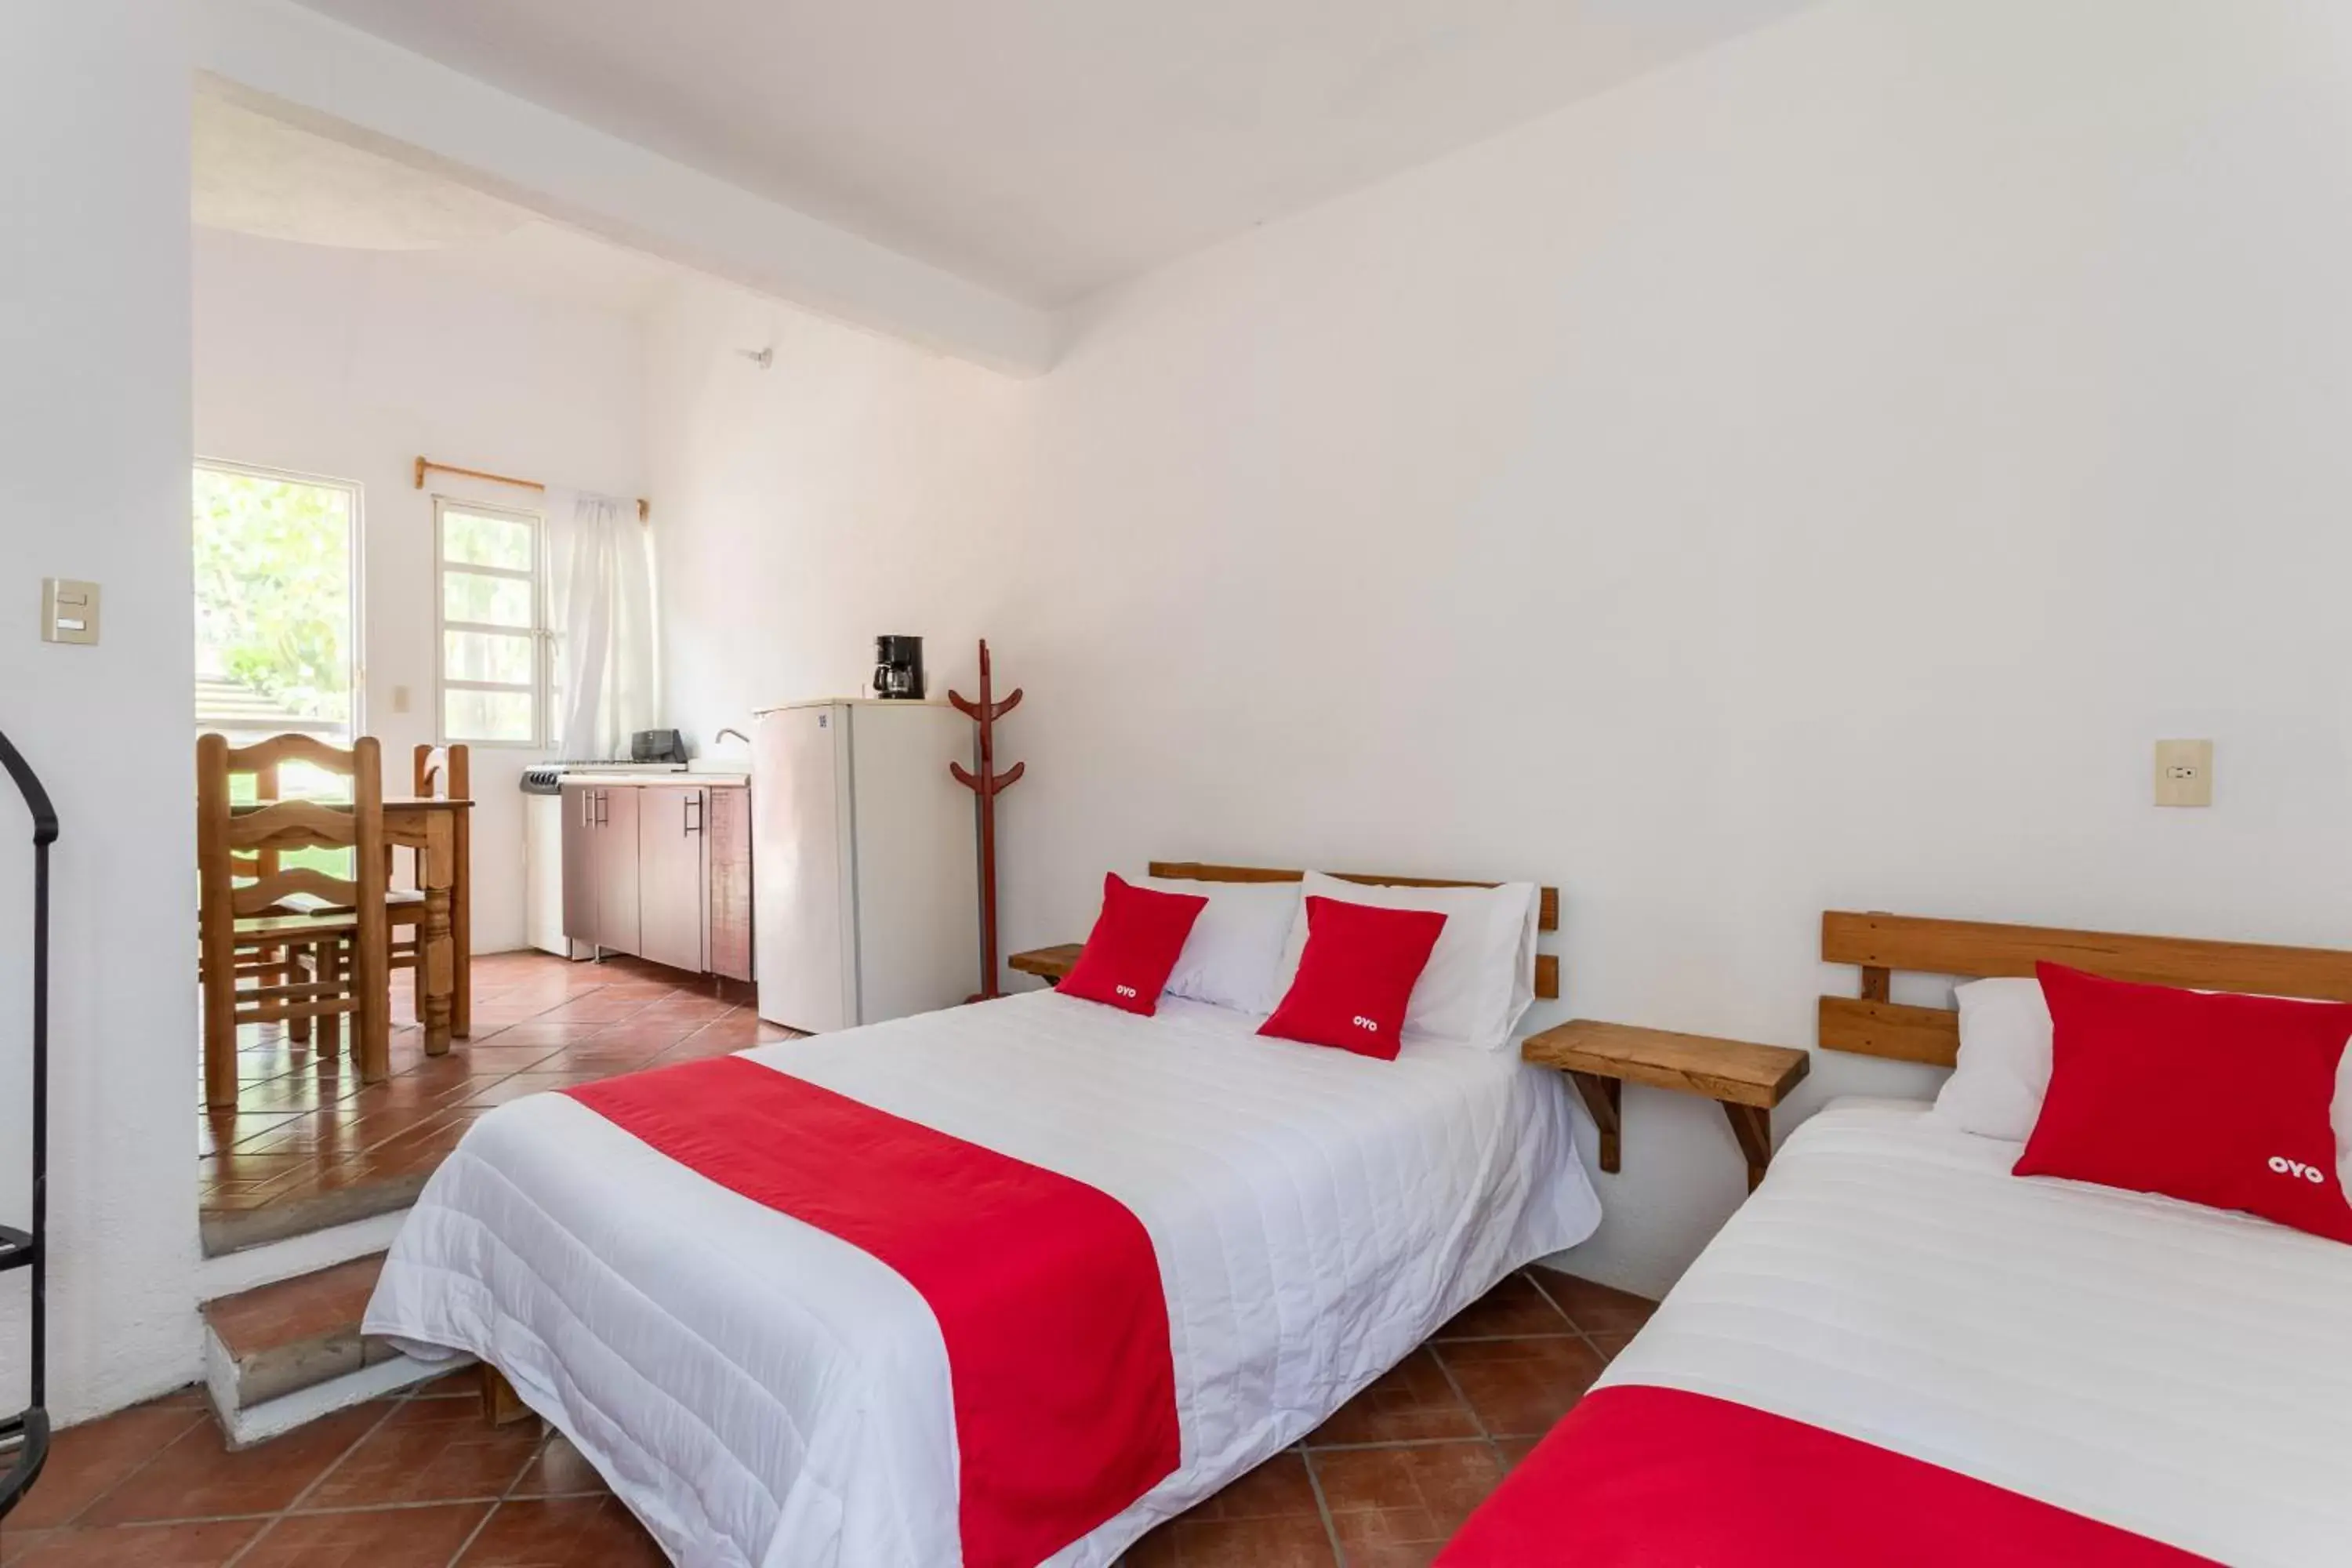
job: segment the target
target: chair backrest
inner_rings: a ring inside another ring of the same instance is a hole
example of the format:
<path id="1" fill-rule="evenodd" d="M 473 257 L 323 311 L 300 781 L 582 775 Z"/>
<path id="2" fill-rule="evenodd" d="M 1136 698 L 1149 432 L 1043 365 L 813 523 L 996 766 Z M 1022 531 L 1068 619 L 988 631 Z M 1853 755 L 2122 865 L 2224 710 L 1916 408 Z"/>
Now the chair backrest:
<path id="1" fill-rule="evenodd" d="M 415 745 L 413 759 L 413 794 L 420 799 L 470 799 L 469 752 L 467 744 L 460 742 L 443 746 Z"/>
<path id="2" fill-rule="evenodd" d="M 319 744 L 300 744 L 305 737 L 284 736 L 299 744 L 281 748 L 273 741 L 245 748 L 230 748 L 229 774 L 252 778 L 252 794 L 257 801 L 268 802 L 283 798 L 282 764 L 289 760 L 333 774 L 348 777 L 352 772 L 350 752 Z M 231 855 L 232 876 L 250 882 L 275 876 L 280 865 L 280 849 L 268 847 Z M 232 811 L 235 806 L 235 788 L 231 786 Z"/>
<path id="3" fill-rule="evenodd" d="M 339 907 L 358 908 L 369 888 L 380 902 L 385 880 L 380 742 L 361 736 L 347 752 L 299 733 L 281 735 L 248 747 L 234 748 L 220 734 L 205 734 L 197 740 L 198 860 L 204 920 L 235 919 L 277 911 L 299 894 Z M 287 762 L 297 762 L 352 781 L 349 805 L 278 798 L 278 769 Z M 281 867 L 284 851 L 316 847 L 353 847 L 353 876 L 339 879 L 311 866 Z M 233 777 L 253 776 L 257 800 L 250 805 L 233 805 Z M 236 885 L 240 875 L 254 879 L 244 886 Z"/>

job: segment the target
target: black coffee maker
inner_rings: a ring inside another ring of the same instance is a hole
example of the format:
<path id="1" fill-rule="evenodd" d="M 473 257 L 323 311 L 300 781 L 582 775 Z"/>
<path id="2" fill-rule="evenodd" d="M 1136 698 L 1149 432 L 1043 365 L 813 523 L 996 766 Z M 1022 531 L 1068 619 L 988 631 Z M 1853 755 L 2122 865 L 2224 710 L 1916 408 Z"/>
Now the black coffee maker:
<path id="1" fill-rule="evenodd" d="M 922 637 L 908 636 L 880 636 L 876 638 L 877 667 L 873 678 L 873 689 L 877 699 L 922 700 L 926 692 L 922 658 Z"/>

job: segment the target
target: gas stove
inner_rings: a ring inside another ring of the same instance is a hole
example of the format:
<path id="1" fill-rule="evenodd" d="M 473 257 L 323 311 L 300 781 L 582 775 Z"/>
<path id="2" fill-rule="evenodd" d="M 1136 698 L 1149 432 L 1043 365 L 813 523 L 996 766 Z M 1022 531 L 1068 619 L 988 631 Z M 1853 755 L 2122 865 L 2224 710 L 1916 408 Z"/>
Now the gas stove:
<path id="1" fill-rule="evenodd" d="M 643 763 L 632 761 L 581 759 L 528 765 L 521 773 L 520 788 L 527 795 L 559 795 L 564 775 L 580 773 L 677 774 L 688 772 L 688 764 L 682 762 L 662 763 Z"/>

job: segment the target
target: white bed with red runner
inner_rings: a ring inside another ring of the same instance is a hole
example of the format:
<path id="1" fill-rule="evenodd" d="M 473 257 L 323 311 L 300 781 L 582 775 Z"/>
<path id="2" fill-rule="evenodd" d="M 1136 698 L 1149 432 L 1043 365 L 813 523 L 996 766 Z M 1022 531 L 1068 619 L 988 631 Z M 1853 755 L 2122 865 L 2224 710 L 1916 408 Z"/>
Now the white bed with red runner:
<path id="1" fill-rule="evenodd" d="M 1916 1105 L 1846 1100 L 1823 1110 L 1789 1139 L 1766 1182 L 1692 1268 L 1595 1389 L 1464 1528 L 1440 1561 L 1447 1568 L 1658 1568 L 2064 1563 L 2073 1568 L 2164 1568 L 2202 1558 L 2253 1568 L 2352 1563 L 2352 1247 L 2250 1217 L 2133 1192 L 2010 1175 L 2021 1145 L 1948 1129 Z"/>
<path id="2" fill-rule="evenodd" d="M 415 1348 L 478 1354 L 583 1448 L 675 1559 L 694 1565 L 1097 1564 L 1304 1434 L 1513 1268 L 1584 1239 L 1599 1219 L 1561 1080 L 1504 1053 L 1411 1041 L 1392 1063 L 1254 1035 L 1258 1017 L 1172 998 L 1151 1019 L 1039 993 L 757 1050 L 680 1074 L 674 1105 L 643 1087 L 534 1096 L 486 1115 L 430 1182 L 388 1258 L 365 1327 Z"/>

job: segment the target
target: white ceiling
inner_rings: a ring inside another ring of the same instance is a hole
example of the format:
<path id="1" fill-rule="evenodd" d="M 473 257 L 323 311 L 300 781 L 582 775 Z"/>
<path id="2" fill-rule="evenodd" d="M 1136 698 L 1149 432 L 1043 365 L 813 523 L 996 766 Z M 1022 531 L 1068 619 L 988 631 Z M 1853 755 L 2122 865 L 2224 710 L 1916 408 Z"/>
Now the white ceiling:
<path id="1" fill-rule="evenodd" d="M 302 0 L 308 5 L 550 108 L 1023 300 L 1055 305 L 1208 243 L 1479 140 L 1811 5 L 1815 0 Z"/>
<path id="2" fill-rule="evenodd" d="M 211 92 L 195 97 L 193 132 L 193 220 L 200 226 L 314 245 L 410 254 L 416 265 L 541 297 L 630 313 L 644 313 L 660 300 L 680 272 L 667 263 L 582 234 L 444 177 L 267 116 Z"/>
<path id="3" fill-rule="evenodd" d="M 492 242 L 531 221 L 531 213 L 441 177 L 293 126 L 208 93 L 195 98 L 193 128 L 193 217 L 200 225 L 309 243 L 365 249 L 422 250 Z"/>

